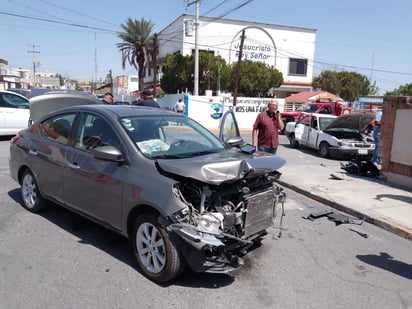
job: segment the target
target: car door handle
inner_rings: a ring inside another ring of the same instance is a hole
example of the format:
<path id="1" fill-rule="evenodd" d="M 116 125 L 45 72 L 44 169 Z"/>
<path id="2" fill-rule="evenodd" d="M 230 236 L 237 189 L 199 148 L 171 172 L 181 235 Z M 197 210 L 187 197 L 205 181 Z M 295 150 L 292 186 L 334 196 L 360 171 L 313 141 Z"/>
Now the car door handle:
<path id="1" fill-rule="evenodd" d="M 73 169 L 78 169 L 81 167 L 76 163 L 69 163 L 68 166 Z"/>
<path id="2" fill-rule="evenodd" d="M 37 156 L 38 154 L 37 150 L 33 149 L 30 149 L 29 152 L 29 154 Z"/>

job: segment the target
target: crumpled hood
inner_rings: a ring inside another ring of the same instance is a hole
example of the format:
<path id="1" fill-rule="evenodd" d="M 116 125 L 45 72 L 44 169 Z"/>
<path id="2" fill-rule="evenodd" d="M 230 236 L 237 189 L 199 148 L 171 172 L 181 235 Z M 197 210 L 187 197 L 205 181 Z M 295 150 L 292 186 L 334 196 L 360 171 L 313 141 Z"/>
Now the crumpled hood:
<path id="1" fill-rule="evenodd" d="M 191 178 L 210 184 L 217 185 L 226 182 L 232 182 L 247 177 L 247 178 L 272 172 L 277 170 L 285 164 L 285 160 L 277 156 L 262 152 L 256 152 L 252 154 L 245 154 L 237 149 L 230 149 L 216 154 L 185 159 L 175 159 L 171 160 L 159 159 L 157 162 L 159 167 L 166 172 Z"/>
<path id="2" fill-rule="evenodd" d="M 354 130 L 358 130 L 359 132 L 363 132 L 371 121 L 374 119 L 374 115 L 370 114 L 345 114 L 347 115 L 342 115 L 338 117 L 330 124 L 326 127 L 324 131 L 326 131 L 332 129 L 339 129 L 344 128 Z"/>

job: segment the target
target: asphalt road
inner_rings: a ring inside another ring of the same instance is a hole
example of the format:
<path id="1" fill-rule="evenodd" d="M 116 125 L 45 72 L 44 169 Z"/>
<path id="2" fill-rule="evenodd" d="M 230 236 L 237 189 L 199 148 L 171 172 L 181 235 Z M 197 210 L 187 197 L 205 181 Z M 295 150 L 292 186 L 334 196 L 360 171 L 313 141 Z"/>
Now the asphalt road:
<path id="1" fill-rule="evenodd" d="M 181 278 L 166 285 L 158 285 L 146 279 L 139 271 L 133 259 L 128 241 L 58 206 L 53 207 L 41 215 L 32 214 L 21 207 L 20 188 L 8 175 L 8 139 L 2 139 L 0 146 L 0 308 L 209 308 L 404 308 L 412 308 L 412 251 L 411 242 L 370 224 L 365 223 L 361 225 L 345 224 L 337 225 L 326 218 L 310 221 L 302 217 L 327 207 L 286 189 L 288 195 L 282 232 L 279 238 L 279 225 L 270 230 L 262 245 L 247 256 L 243 267 L 238 271 L 228 274 L 197 274 L 186 270 Z M 287 157 L 288 147 L 280 146 L 282 155 Z M 288 143 L 281 137 L 282 144 Z M 311 160 L 317 157 L 309 154 Z"/>

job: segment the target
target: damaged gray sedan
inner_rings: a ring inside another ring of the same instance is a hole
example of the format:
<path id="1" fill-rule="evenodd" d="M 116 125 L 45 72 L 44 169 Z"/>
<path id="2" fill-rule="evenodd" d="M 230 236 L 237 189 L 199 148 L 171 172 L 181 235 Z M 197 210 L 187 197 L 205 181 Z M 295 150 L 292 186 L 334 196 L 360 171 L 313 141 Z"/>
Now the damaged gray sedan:
<path id="1" fill-rule="evenodd" d="M 223 119 L 219 138 L 193 120 L 182 115 L 158 109 L 130 106 L 116 106 L 95 104 L 66 107 L 48 114 L 20 133 L 11 140 L 9 165 L 11 177 L 20 183 L 24 207 L 33 212 L 42 211 L 50 200 L 130 238 L 134 255 L 143 274 L 155 282 L 165 282 L 174 279 L 188 266 L 196 272 L 226 272 L 239 268 L 243 256 L 255 247 L 273 224 L 277 206 L 285 201 L 285 193 L 274 181 L 281 175 L 277 170 L 286 163 L 282 158 L 265 153 L 255 152 L 254 148 L 241 140 L 234 115 L 228 112 Z"/>

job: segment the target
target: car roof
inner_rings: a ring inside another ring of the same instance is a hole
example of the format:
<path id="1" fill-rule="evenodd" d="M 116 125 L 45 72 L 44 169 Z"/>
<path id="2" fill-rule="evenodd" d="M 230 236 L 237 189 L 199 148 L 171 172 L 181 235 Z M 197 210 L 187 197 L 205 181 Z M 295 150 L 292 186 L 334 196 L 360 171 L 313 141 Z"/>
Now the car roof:
<path id="1" fill-rule="evenodd" d="M 14 95 L 19 97 L 27 101 L 29 101 L 28 98 L 18 93 L 11 91 L 4 90 L 0 90 L 0 93 L 5 93 Z"/>
<path id="2" fill-rule="evenodd" d="M 105 115 L 110 118 L 118 118 L 136 116 L 166 116 L 171 115 L 177 117 L 184 117 L 183 115 L 179 115 L 174 112 L 154 107 L 137 106 L 129 105 L 122 105 L 100 104 L 91 104 L 89 105 L 79 105 L 66 107 L 57 109 L 49 113 L 45 114 L 40 118 L 38 118 L 34 121 L 41 121 L 57 114 L 63 113 L 76 112 L 92 112 L 101 113 Z"/>
<path id="3" fill-rule="evenodd" d="M 121 105 L 101 104 L 96 105 L 85 105 L 73 106 L 60 109 L 59 108 L 59 112 L 75 111 L 78 110 L 87 111 L 85 110 L 92 111 L 104 111 L 105 113 L 117 115 L 115 116 L 119 117 L 126 117 L 132 115 L 152 116 L 155 115 L 172 115 L 176 116 L 176 113 L 163 109 L 155 107 L 151 107 L 130 105 Z"/>
<path id="4" fill-rule="evenodd" d="M 336 115 L 328 114 L 314 113 L 310 113 L 304 112 L 303 115 L 306 116 L 315 116 L 321 118 L 337 118 L 337 116 Z"/>

